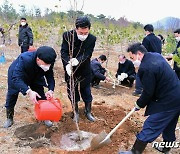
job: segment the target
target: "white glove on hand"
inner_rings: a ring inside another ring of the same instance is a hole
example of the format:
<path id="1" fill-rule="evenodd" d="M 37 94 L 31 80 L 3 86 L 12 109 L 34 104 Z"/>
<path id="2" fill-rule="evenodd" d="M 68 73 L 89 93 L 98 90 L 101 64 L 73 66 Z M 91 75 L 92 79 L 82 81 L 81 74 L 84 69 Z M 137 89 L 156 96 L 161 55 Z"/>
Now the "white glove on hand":
<path id="1" fill-rule="evenodd" d="M 45 95 L 47 99 L 53 98 L 53 92 L 54 91 L 50 90 L 46 92 Z"/>
<path id="2" fill-rule="evenodd" d="M 28 89 L 27 92 L 26 92 L 32 102 L 33 101 L 35 103 L 37 103 L 37 101 L 36 97 L 42 98 L 41 97 L 37 92 L 33 91 L 30 89 Z"/>
<path id="3" fill-rule="evenodd" d="M 121 75 L 122 75 L 124 79 L 123 80 L 128 77 L 128 74 L 126 73 L 121 73 Z"/>
<path id="4" fill-rule="evenodd" d="M 72 58 L 70 61 L 71 66 L 76 66 L 80 63 L 79 62 L 76 58 Z"/>
<path id="5" fill-rule="evenodd" d="M 69 76 L 71 76 L 72 71 L 71 68 L 71 64 L 67 64 L 66 67 L 66 71 Z"/>
<path id="6" fill-rule="evenodd" d="M 118 75 L 118 79 L 119 81 L 123 81 L 124 79 L 125 78 L 121 75 Z"/>
<path id="7" fill-rule="evenodd" d="M 139 111 L 141 109 L 137 104 L 137 102 L 135 102 L 135 111 Z"/>

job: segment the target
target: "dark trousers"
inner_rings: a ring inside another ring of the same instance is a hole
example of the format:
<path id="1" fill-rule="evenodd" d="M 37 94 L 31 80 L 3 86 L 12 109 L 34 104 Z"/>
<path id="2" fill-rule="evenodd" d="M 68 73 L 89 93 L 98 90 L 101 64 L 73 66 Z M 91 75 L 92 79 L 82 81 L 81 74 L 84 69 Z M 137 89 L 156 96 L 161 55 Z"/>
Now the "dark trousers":
<path id="1" fill-rule="evenodd" d="M 96 77 L 94 77 L 91 82 L 91 85 L 94 86 L 99 85 L 99 84 L 101 80 L 102 79 L 100 79 Z"/>
<path id="2" fill-rule="evenodd" d="M 135 75 L 131 75 L 129 76 L 122 81 L 121 83 L 124 84 L 128 84 L 132 85 L 135 79 Z"/>
<path id="3" fill-rule="evenodd" d="M 28 51 L 29 47 L 30 46 L 21 46 L 21 53 Z"/>
<path id="4" fill-rule="evenodd" d="M 85 81 L 80 81 L 82 82 L 76 82 L 74 85 L 74 89 L 70 90 L 70 86 L 68 81 L 67 84 L 67 90 L 68 96 L 71 102 L 72 102 L 71 95 L 73 94 L 70 92 L 74 90 L 75 96 L 75 102 L 79 102 L 80 100 L 80 95 L 81 95 L 82 100 L 86 103 L 88 103 L 92 102 L 92 98 L 93 99 L 91 94 L 90 83 L 85 83 Z M 79 87 L 80 89 L 80 93 L 79 92 Z"/>
<path id="5" fill-rule="evenodd" d="M 94 86 L 99 85 L 99 84 L 102 79 L 99 78 L 95 76 L 93 76 L 91 81 L 91 85 Z M 103 75 L 104 75 L 106 71 L 107 70 L 103 69 L 99 72 Z"/>
<path id="6" fill-rule="evenodd" d="M 176 124 L 177 124 L 180 113 L 180 109 L 175 109 L 177 110 L 165 111 L 163 112 L 150 115 L 145 121 L 143 127 L 142 131 L 137 135 L 137 138 L 142 141 L 145 142 L 151 143 L 152 142 L 162 133 L 163 141 L 168 142 L 172 142 L 176 140 L 175 133 Z"/>
<path id="7" fill-rule="evenodd" d="M 6 102 L 5 107 L 8 109 L 14 108 L 16 104 L 18 97 L 19 93 L 20 92 L 15 89 L 11 87 L 8 87 L 8 90 L 6 98 Z M 37 92 L 41 97 L 42 98 L 38 98 L 37 96 L 37 100 L 44 100 L 46 99 L 44 91 L 44 87 L 39 85 L 33 85 L 29 87 L 32 89 L 32 90 Z"/>
<path id="8" fill-rule="evenodd" d="M 135 90 L 137 93 L 142 93 L 143 87 L 143 86 L 140 80 L 138 73 L 137 72 L 136 77 Z"/>

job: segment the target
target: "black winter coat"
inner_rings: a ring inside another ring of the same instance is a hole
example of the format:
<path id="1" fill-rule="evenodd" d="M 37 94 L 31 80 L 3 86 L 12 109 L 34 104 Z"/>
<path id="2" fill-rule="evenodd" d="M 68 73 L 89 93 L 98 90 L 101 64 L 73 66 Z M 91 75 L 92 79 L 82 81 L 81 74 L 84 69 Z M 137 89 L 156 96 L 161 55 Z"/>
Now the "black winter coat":
<path id="1" fill-rule="evenodd" d="M 65 32 L 63 35 L 63 41 L 61 47 L 61 54 L 62 62 L 64 67 L 65 73 L 65 80 L 68 81 L 69 79 L 69 77 L 65 69 L 65 67 L 68 63 L 70 59 L 70 53 L 69 49 L 73 52 L 72 58 L 78 58 L 76 59 L 80 62 L 79 63 L 76 67 L 73 67 L 74 71 L 74 77 L 80 81 L 84 80 L 84 83 L 90 83 L 91 81 L 91 70 L 90 59 L 94 50 L 96 39 L 96 37 L 91 34 L 89 34 L 86 40 L 82 42 L 82 41 L 78 39 L 77 34 L 75 30 L 70 30 L 72 31 Z M 74 40 L 74 43 L 71 42 Z M 73 37 L 74 35 L 74 39 Z"/>
<path id="2" fill-rule="evenodd" d="M 121 75 L 121 73 L 127 73 L 128 75 L 128 76 L 137 74 L 135 72 L 135 68 L 133 63 L 131 63 L 133 62 L 127 59 L 126 60 L 124 64 L 118 63 L 118 69 L 116 75 L 116 79 L 118 75 Z"/>
<path id="3" fill-rule="evenodd" d="M 174 67 L 173 68 L 176 72 L 180 72 L 180 67 L 178 67 L 177 62 L 174 62 Z M 178 54 L 178 51 L 177 50 L 180 46 L 180 40 L 177 44 L 176 49 L 173 53 L 174 54 Z"/>
<path id="4" fill-rule="evenodd" d="M 33 34 L 31 29 L 28 25 L 27 23 L 25 26 L 20 25 L 19 28 L 18 44 L 20 46 L 32 46 L 33 44 Z"/>
<path id="5" fill-rule="evenodd" d="M 104 74 L 106 72 L 105 68 L 102 67 L 100 63 L 101 62 L 98 62 L 97 58 L 96 58 L 92 60 L 91 63 L 92 75 L 92 79 L 95 77 L 101 80 L 105 80 L 106 76 L 105 78 Z"/>
<path id="6" fill-rule="evenodd" d="M 20 54 L 18 58 L 10 65 L 8 72 L 8 89 L 10 93 L 19 92 L 21 92 L 24 96 L 29 88 L 28 87 L 28 86 L 35 85 L 47 86 L 46 85 L 44 78 L 44 75 L 46 79 L 48 84 L 48 89 L 54 91 L 55 83 L 53 69 L 53 65 L 51 65 L 50 69 L 46 72 L 45 72 L 37 65 L 36 60 L 37 56 L 36 52 L 25 52 L 21 54 Z"/>
<path id="7" fill-rule="evenodd" d="M 156 37 L 154 33 L 150 33 L 150 34 L 146 36 L 143 40 L 142 44 L 144 45 L 148 52 L 156 52 L 161 54 L 162 50 L 162 44 L 161 40 L 157 37 Z"/>
<path id="8" fill-rule="evenodd" d="M 166 61 L 160 54 L 156 53 L 150 53 L 150 52 L 145 54 L 142 60 L 139 68 L 138 73 L 139 76 L 143 86 L 143 90 L 142 94 L 138 100 L 137 101 L 138 106 L 142 108 L 146 107 L 145 115 L 149 115 L 165 111 L 169 111 L 175 109 L 179 109 L 180 107 L 180 81 L 175 73 L 170 66 Z"/>

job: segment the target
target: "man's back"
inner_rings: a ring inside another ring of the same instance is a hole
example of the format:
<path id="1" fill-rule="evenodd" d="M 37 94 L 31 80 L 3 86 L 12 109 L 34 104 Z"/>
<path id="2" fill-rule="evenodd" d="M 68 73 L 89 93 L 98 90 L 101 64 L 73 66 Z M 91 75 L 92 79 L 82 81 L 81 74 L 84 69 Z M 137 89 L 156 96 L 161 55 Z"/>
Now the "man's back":
<path id="1" fill-rule="evenodd" d="M 180 82 L 177 77 L 175 73 L 169 65 L 162 56 L 156 53 L 149 53 L 145 54 L 141 63 L 138 73 L 142 82 L 143 86 L 143 91 L 142 95 L 138 101 L 142 104 L 147 104 L 147 106 L 146 115 L 163 111 L 169 110 L 172 108 L 176 107 L 180 107 L 179 101 L 180 99 Z"/>
<path id="2" fill-rule="evenodd" d="M 153 33 L 148 34 L 145 38 L 144 38 L 142 43 L 148 51 L 149 52 L 156 52 L 161 54 L 162 50 L 162 44 L 159 38 L 154 35 L 156 34 Z"/>

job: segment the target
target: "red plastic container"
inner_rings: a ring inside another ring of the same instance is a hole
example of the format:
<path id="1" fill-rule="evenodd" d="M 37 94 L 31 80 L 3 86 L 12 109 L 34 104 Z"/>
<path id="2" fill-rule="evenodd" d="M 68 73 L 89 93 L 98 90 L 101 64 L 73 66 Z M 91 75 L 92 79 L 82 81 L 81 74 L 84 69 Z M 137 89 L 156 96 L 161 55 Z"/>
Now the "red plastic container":
<path id="1" fill-rule="evenodd" d="M 39 100 L 35 105 L 34 112 L 35 110 L 35 116 L 37 120 L 44 120 L 59 121 L 61 119 L 62 115 L 62 108 L 60 100 L 56 98 L 51 98 L 53 99 L 45 100 Z"/>

